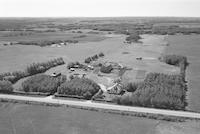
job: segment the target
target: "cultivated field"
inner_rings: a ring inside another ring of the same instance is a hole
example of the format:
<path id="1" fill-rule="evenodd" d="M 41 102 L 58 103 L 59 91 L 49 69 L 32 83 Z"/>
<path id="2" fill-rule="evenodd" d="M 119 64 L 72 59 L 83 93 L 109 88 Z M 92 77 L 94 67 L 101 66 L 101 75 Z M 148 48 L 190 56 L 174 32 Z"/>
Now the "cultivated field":
<path id="1" fill-rule="evenodd" d="M 71 108 L 61 107 L 56 107 L 33 105 L 22 104 L 4 103 L 0 103 L 0 133 L 5 134 L 12 134 L 10 133 L 19 134 L 34 134 L 38 133 L 43 134 L 72 134 L 76 133 L 77 134 L 100 134 L 104 133 L 109 134 L 170 134 L 179 134 L 177 133 L 186 134 L 189 132 L 193 134 L 197 134 L 200 130 L 200 122 L 189 122 L 180 123 L 160 121 L 142 118 L 113 114 L 90 111 Z"/>
<path id="2" fill-rule="evenodd" d="M 199 50 L 200 52 L 200 46 L 199 44 L 200 40 L 200 36 L 198 35 L 175 35 L 173 36 L 168 36 L 167 40 L 168 40 L 170 44 L 171 45 L 166 48 L 165 53 L 170 54 L 178 54 L 182 55 L 187 56 L 189 63 L 189 65 L 187 69 L 186 70 L 186 79 L 188 82 L 188 104 L 189 102 L 188 109 L 200 112 L 200 87 L 200 70 L 199 72 L 200 65 L 200 61 L 199 57 L 200 55 Z"/>

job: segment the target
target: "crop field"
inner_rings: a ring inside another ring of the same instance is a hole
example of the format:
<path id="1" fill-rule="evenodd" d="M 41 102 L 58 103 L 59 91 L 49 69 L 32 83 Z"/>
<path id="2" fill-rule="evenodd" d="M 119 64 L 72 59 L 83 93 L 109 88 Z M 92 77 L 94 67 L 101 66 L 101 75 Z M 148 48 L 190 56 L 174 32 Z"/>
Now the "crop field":
<path id="1" fill-rule="evenodd" d="M 5 134 L 12 134 L 10 133 L 19 134 L 34 134 L 38 133 L 43 134 L 75 134 L 73 133 L 80 134 L 100 134 L 104 133 L 109 134 L 170 134 L 168 133 L 175 134 L 180 133 L 185 134 L 188 132 L 195 134 L 199 134 L 198 133 L 200 129 L 198 125 L 200 122 L 190 122 L 180 123 L 160 121 L 149 119 L 113 114 L 91 111 L 77 109 L 64 107 L 55 107 L 35 105 L 20 104 L 8 103 L 0 103 L 0 133 Z"/>
<path id="2" fill-rule="evenodd" d="M 18 134 L 33 134 L 37 133 L 46 134 L 71 134 L 75 133 L 80 134 L 100 134 L 104 133 L 109 134 L 127 134 L 131 132 L 137 134 L 149 134 L 156 125 L 157 121 L 148 119 L 142 119 L 134 117 L 124 117 L 120 115 L 115 115 L 111 114 L 94 112 L 70 108 L 62 107 L 54 107 L 36 106 L 32 106 L 21 104 L 6 104 L 8 103 L 2 104 L 1 102 L 0 113 L 0 133 L 5 134 L 9 134 L 13 133 Z"/>
<path id="3" fill-rule="evenodd" d="M 189 101 L 188 109 L 200 112 L 200 87 L 200 82 L 199 84 L 200 78 L 200 70 L 199 72 L 200 65 L 200 61 L 199 57 L 200 55 L 199 50 L 200 52 L 200 46 L 199 44 L 200 40 L 200 36 L 198 35 L 177 35 L 175 36 L 168 36 L 167 40 L 169 41 L 170 45 L 166 48 L 165 53 L 170 54 L 178 54 L 182 55 L 187 56 L 189 63 L 189 65 L 186 70 L 186 79 L 188 82 L 188 103 Z"/>

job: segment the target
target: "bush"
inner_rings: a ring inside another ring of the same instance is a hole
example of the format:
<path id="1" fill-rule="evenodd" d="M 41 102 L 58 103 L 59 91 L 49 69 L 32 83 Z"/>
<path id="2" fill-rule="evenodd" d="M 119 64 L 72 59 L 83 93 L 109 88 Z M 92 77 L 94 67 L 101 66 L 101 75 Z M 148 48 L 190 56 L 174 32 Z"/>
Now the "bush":
<path id="1" fill-rule="evenodd" d="M 184 80 L 185 76 L 185 72 L 186 68 L 188 65 L 189 64 L 186 57 L 185 56 L 177 55 L 164 55 L 166 56 L 159 57 L 159 60 L 166 63 L 170 65 L 172 65 L 180 67 L 180 72 Z"/>
<path id="2" fill-rule="evenodd" d="M 74 75 L 70 75 L 69 78 L 70 80 L 74 79 Z"/>
<path id="3" fill-rule="evenodd" d="M 86 99 L 91 99 L 93 95 L 97 93 L 99 91 L 100 87 L 93 81 L 89 79 L 85 78 L 75 78 L 69 81 L 67 81 L 61 85 L 58 89 L 58 94 L 73 95 L 81 96 L 85 98 Z"/>
<path id="4" fill-rule="evenodd" d="M 10 93 L 14 91 L 13 90 L 12 83 L 8 81 L 3 81 L 5 80 L 1 81 L 0 82 L 0 92 L 6 93 Z"/>
<path id="5" fill-rule="evenodd" d="M 113 69 L 112 65 L 107 66 L 103 65 L 103 67 L 102 65 L 100 71 L 104 73 L 110 73 Z"/>
<path id="6" fill-rule="evenodd" d="M 126 41 L 130 43 L 134 42 L 138 42 L 140 40 L 138 39 L 142 39 L 141 38 L 138 33 L 131 33 L 127 38 L 126 36 Z"/>
<path id="7" fill-rule="evenodd" d="M 66 81 L 66 76 L 60 75 L 62 76 L 55 77 L 55 78 L 48 75 L 41 74 L 43 75 L 37 75 L 30 78 L 26 80 L 22 83 L 22 89 L 26 92 L 35 92 L 48 93 L 52 94 L 56 92 L 58 87 L 64 82 Z"/>
<path id="8" fill-rule="evenodd" d="M 104 55 L 102 52 L 97 55 L 96 53 L 94 56 L 89 57 L 85 59 L 85 63 L 89 64 L 90 62 L 96 60 L 100 57 L 103 57 Z"/>
<path id="9" fill-rule="evenodd" d="M 137 83 L 133 82 L 132 83 L 128 83 L 123 85 L 123 87 L 126 91 L 131 92 L 135 92 L 142 83 L 142 82 Z"/>
<path id="10" fill-rule="evenodd" d="M 180 66 L 182 64 L 184 64 L 184 66 L 187 66 L 188 62 L 187 63 L 187 58 L 185 56 L 177 55 L 166 55 L 164 56 L 159 58 L 160 60 L 166 63 L 171 65 Z"/>
<path id="11" fill-rule="evenodd" d="M 115 100 L 116 100 L 118 104 L 127 105 L 132 105 L 132 96 L 131 95 L 133 94 L 129 93 L 124 94 L 123 96 L 115 98 Z"/>
<path id="12" fill-rule="evenodd" d="M 89 63 L 93 60 L 89 57 L 85 59 L 85 63 L 89 64 Z"/>
<path id="13" fill-rule="evenodd" d="M 76 62 L 69 62 L 67 66 L 68 69 L 73 68 L 77 65 L 78 65 L 78 69 L 79 68 L 84 65 L 80 64 L 77 60 Z"/>
<path id="14" fill-rule="evenodd" d="M 130 95 L 123 95 L 122 97 L 118 98 L 117 102 L 118 104 L 131 105 L 141 106 L 150 107 L 162 108 L 167 109 L 184 110 L 187 104 L 186 101 L 186 95 L 187 87 L 184 81 L 183 80 L 181 75 L 170 75 L 155 73 L 151 73 L 146 76 L 146 77 L 143 83 L 140 84 L 134 92 L 129 94 Z"/>
<path id="15" fill-rule="evenodd" d="M 105 55 L 102 53 L 103 52 L 99 53 L 99 57 L 103 57 Z"/>
<path id="16" fill-rule="evenodd" d="M 97 54 L 91 57 L 91 58 L 93 61 L 97 59 L 98 59 L 98 55 Z"/>
<path id="17" fill-rule="evenodd" d="M 74 67 L 75 63 L 74 62 L 70 62 L 69 64 L 68 62 L 67 68 L 69 69 L 73 67 Z"/>

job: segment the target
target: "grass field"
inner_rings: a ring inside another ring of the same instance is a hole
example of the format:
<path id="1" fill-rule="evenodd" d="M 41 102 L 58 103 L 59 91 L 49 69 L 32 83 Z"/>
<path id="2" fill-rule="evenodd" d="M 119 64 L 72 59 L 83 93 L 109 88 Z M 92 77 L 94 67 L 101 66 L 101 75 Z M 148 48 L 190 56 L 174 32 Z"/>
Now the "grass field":
<path id="1" fill-rule="evenodd" d="M 0 103 L 0 133 L 3 134 L 12 134 L 10 133 L 17 134 L 170 134 L 185 134 L 189 132 L 193 134 L 198 134 L 200 127 L 200 122 L 195 122 L 175 123 L 162 121 L 158 121 L 150 119 L 119 115 L 99 112 L 76 109 L 72 108 L 62 107 L 55 107 L 35 105 L 20 104 L 8 103 Z"/>
<path id="2" fill-rule="evenodd" d="M 167 47 L 165 51 L 165 53 L 170 54 L 178 54 L 183 55 L 187 57 L 190 64 L 189 65 L 186 71 L 186 78 L 188 82 L 188 100 L 189 104 L 188 108 L 191 110 L 200 112 L 200 71 L 199 72 L 200 64 L 200 58 L 199 60 L 200 54 L 200 46 L 199 44 L 200 40 L 200 36 L 198 35 L 178 35 L 176 36 L 168 36 L 168 40 L 170 44 L 171 45 Z"/>

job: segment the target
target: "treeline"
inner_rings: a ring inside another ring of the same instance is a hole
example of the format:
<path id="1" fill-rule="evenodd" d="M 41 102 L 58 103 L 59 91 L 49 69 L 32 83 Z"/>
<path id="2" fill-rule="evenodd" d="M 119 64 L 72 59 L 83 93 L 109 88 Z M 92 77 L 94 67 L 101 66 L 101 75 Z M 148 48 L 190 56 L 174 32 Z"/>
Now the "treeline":
<path id="1" fill-rule="evenodd" d="M 63 43 L 63 45 L 68 45 L 65 43 L 78 43 L 78 41 L 76 40 L 55 40 L 51 41 L 49 40 L 45 40 L 43 41 L 20 41 L 16 44 L 25 45 L 34 45 L 42 47 L 49 46 L 55 44 L 59 44 Z"/>
<path id="2" fill-rule="evenodd" d="M 45 93 L 54 94 L 57 90 L 57 89 L 60 85 L 66 81 L 66 76 L 62 75 L 57 77 L 52 77 L 48 75 L 42 74 L 38 75 L 37 75 L 30 78 L 26 80 L 22 83 L 22 90 L 25 92 L 36 92 Z"/>
<path id="3" fill-rule="evenodd" d="M 176 25 L 172 25 L 174 26 L 154 26 L 152 29 L 152 33 L 154 34 L 165 35 L 169 34 L 167 35 L 174 35 L 178 33 L 184 34 L 187 35 L 192 33 L 196 34 L 200 34 L 200 28 L 194 27 L 196 28 L 192 28 L 180 27 Z"/>
<path id="4" fill-rule="evenodd" d="M 127 43 L 134 43 L 137 42 L 135 43 L 139 42 L 139 41 L 141 38 L 139 34 L 137 33 L 132 33 L 127 37 L 125 38 L 127 39 L 125 39 Z"/>
<path id="5" fill-rule="evenodd" d="M 98 92 L 100 88 L 98 84 L 91 80 L 86 78 L 75 78 L 62 84 L 60 85 L 62 86 L 58 87 L 58 94 L 65 95 L 80 96 L 84 98 L 85 99 L 91 99 L 93 95 L 94 95 Z"/>
<path id="6" fill-rule="evenodd" d="M 105 54 L 101 52 L 98 54 L 96 54 L 93 56 L 86 58 L 84 62 L 88 64 L 93 61 L 98 59 L 99 57 L 103 57 L 104 55 Z"/>
<path id="7" fill-rule="evenodd" d="M 167 64 L 176 66 L 180 67 L 180 74 L 184 76 L 182 77 L 185 78 L 185 72 L 186 68 L 188 65 L 189 64 L 187 60 L 187 57 L 179 55 L 165 55 L 161 57 L 159 57 L 160 62 L 161 61 L 167 63 Z"/>
<path id="8" fill-rule="evenodd" d="M 81 64 L 77 61 L 75 62 L 69 62 L 67 66 L 68 69 L 73 68 L 78 68 L 83 64 Z"/>
<path id="9" fill-rule="evenodd" d="M 51 68 L 59 65 L 65 64 L 64 60 L 62 59 L 64 58 L 57 58 L 46 62 L 38 63 L 34 63 L 28 66 L 25 70 L 26 71 L 19 71 L 9 72 L 1 74 L 0 75 L 0 80 L 6 80 L 12 82 L 10 83 L 14 83 L 16 82 L 20 79 L 25 77 L 34 75 L 40 73 L 42 73 Z"/>
<path id="10" fill-rule="evenodd" d="M 149 73 L 143 82 L 135 85 L 135 84 L 132 85 L 127 87 L 127 90 L 132 92 L 129 92 L 114 100 L 119 104 L 126 105 L 140 106 L 157 108 L 170 109 L 180 110 L 184 110 L 187 104 L 186 101 L 186 95 L 187 87 L 181 75 L 169 75 L 157 73 Z"/>

